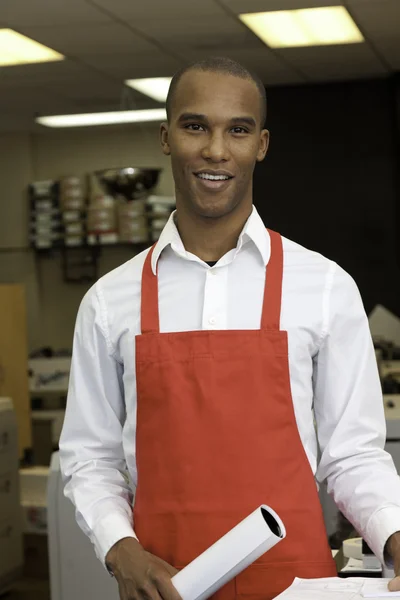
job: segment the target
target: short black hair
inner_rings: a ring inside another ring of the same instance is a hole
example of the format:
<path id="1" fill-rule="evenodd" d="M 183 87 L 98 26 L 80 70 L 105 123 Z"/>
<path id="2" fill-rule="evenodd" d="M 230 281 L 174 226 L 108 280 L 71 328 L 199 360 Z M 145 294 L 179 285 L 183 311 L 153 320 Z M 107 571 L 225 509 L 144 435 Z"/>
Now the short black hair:
<path id="1" fill-rule="evenodd" d="M 266 120 L 267 106 L 267 100 L 265 86 L 259 77 L 254 73 L 239 63 L 227 57 L 222 57 L 217 56 L 210 57 L 200 61 L 193 62 L 183 67 L 175 73 L 171 81 L 166 102 L 167 119 L 170 120 L 172 108 L 173 99 L 175 95 L 178 84 L 184 74 L 189 71 L 198 70 L 205 72 L 221 73 L 231 75 L 243 79 L 252 80 L 256 85 L 259 91 L 261 106 L 261 127 L 263 128 Z"/>

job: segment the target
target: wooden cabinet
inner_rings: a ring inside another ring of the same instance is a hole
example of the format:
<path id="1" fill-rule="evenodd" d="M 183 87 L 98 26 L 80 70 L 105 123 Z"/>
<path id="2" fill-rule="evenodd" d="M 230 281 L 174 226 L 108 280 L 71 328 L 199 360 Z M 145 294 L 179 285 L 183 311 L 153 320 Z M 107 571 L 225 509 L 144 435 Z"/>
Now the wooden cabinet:
<path id="1" fill-rule="evenodd" d="M 0 285 L 0 397 L 11 397 L 15 409 L 18 427 L 18 445 L 20 458 L 22 458 L 24 449 L 32 447 L 29 386 L 28 379 L 28 352 L 26 308 L 24 287 L 20 285 Z"/>

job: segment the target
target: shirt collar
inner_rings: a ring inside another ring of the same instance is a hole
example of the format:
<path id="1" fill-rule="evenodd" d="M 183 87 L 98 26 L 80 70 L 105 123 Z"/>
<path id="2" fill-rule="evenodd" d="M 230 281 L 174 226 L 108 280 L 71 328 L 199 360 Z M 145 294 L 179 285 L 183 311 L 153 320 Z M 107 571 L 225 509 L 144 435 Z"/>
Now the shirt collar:
<path id="1" fill-rule="evenodd" d="M 255 207 L 253 205 L 253 210 L 240 235 L 236 249 L 236 255 L 247 241 L 252 241 L 258 250 L 265 266 L 267 265 L 270 257 L 270 238 L 264 224 Z M 175 210 L 171 215 L 160 236 L 155 246 L 151 262 L 152 270 L 155 275 L 158 261 L 163 251 L 167 246 L 171 246 L 175 253 L 187 258 L 187 253 L 185 249 L 174 220 Z"/>

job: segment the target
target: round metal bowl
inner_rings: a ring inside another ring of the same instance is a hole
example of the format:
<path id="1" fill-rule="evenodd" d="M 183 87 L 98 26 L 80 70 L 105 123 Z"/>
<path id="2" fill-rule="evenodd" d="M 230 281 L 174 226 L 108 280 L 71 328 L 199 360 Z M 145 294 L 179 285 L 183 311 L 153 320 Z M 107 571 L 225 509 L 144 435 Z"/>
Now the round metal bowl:
<path id="1" fill-rule="evenodd" d="M 99 184 L 104 190 L 106 194 L 114 196 L 123 196 L 127 201 L 142 198 L 148 195 L 158 182 L 160 173 L 162 169 L 158 169 L 131 167 L 125 167 L 123 168 L 113 168 L 96 171 L 94 174 Z"/>

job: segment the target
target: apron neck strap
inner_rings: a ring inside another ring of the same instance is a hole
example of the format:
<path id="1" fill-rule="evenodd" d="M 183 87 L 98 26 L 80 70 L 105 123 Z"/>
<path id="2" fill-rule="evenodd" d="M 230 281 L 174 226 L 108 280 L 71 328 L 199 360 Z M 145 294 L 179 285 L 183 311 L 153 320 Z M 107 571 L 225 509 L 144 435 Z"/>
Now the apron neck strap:
<path id="1" fill-rule="evenodd" d="M 153 245 L 146 257 L 142 273 L 141 296 L 141 330 L 142 334 L 151 333 L 157 333 L 160 331 L 159 320 L 158 295 L 158 276 L 154 275 L 151 264 L 155 245 Z"/>
<path id="2" fill-rule="evenodd" d="M 280 330 L 281 303 L 282 295 L 283 265 L 283 247 L 281 235 L 274 231 L 268 229 L 270 240 L 270 258 L 266 268 L 266 273 L 261 325 L 261 330 Z"/>
<path id="3" fill-rule="evenodd" d="M 271 248 L 270 260 L 267 266 L 265 284 L 262 315 L 261 322 L 261 329 L 266 330 L 280 330 L 280 323 L 282 288 L 283 268 L 283 249 L 281 235 L 271 230 L 267 230 L 270 236 Z M 158 278 L 152 271 L 151 261 L 155 246 L 154 244 L 146 256 L 142 274 L 141 297 L 141 334 L 154 333 L 160 332 L 159 319 L 158 294 Z"/>

